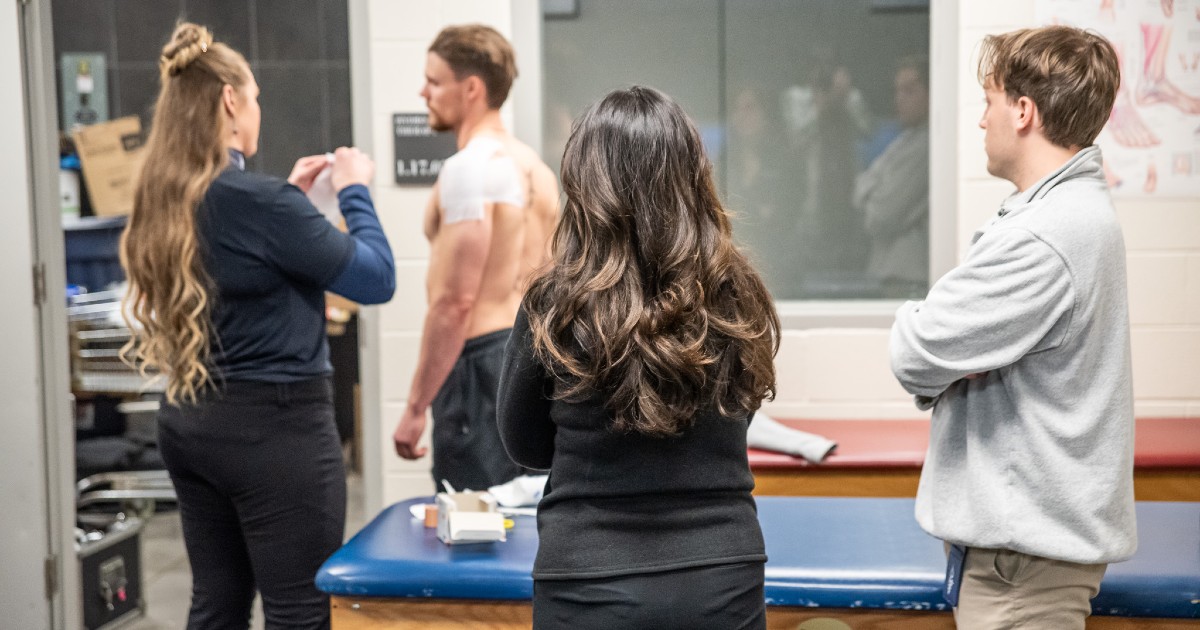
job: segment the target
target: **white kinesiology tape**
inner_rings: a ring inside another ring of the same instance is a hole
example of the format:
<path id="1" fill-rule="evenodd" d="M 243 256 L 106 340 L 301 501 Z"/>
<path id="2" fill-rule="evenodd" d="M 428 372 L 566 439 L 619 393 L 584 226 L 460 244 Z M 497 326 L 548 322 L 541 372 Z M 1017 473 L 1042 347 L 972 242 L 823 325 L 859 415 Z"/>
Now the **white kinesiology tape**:
<path id="1" fill-rule="evenodd" d="M 493 138 L 481 137 L 473 140 L 465 147 L 445 162 L 439 175 L 439 203 L 444 224 L 483 219 L 485 207 L 489 204 L 498 203 L 524 207 L 525 201 L 520 174 L 513 159 L 501 152 L 504 144 Z"/>

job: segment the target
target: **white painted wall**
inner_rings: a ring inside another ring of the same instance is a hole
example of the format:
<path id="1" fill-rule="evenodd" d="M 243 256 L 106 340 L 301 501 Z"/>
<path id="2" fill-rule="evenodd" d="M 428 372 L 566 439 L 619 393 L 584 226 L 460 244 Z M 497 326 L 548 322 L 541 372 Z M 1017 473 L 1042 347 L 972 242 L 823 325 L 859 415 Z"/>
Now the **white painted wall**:
<path id="1" fill-rule="evenodd" d="M 391 113 L 424 110 L 419 91 L 426 47 L 443 24 L 484 21 L 507 35 L 513 33 L 513 10 L 524 11 L 525 0 L 435 0 L 419 8 L 387 0 L 351 0 L 362 29 L 361 54 L 351 62 L 356 73 L 369 73 L 369 86 L 355 86 L 355 101 L 369 91 L 369 105 L 357 104 L 356 115 L 370 124 L 355 134 L 360 146 L 370 140 L 379 170 L 375 193 L 383 223 L 397 255 L 398 298 L 364 319 L 364 393 L 367 509 L 371 513 L 396 500 L 432 491 L 428 460 L 412 463 L 399 460 L 392 451 L 391 434 L 404 402 L 414 367 L 424 309 L 424 277 L 429 250 L 421 235 L 421 212 L 429 189 L 394 186 L 389 165 L 392 158 Z M 1117 203 L 1128 246 L 1136 405 L 1139 416 L 1185 416 L 1200 419 L 1200 198 Z M 933 260 L 943 266 L 962 255 L 974 230 L 993 212 L 1012 187 L 986 174 L 981 132 L 975 124 L 983 108 L 972 55 L 985 34 L 1033 25 L 1034 0 L 1003 3 L 933 0 L 933 21 L 934 122 L 934 157 Z M 765 410 L 780 417 L 849 418 L 922 418 L 889 373 L 887 347 L 888 327 L 880 323 L 874 327 L 785 329 L 778 361 L 779 395 Z M 510 102 L 520 121 L 540 102 L 517 90 Z M 517 57 L 524 80 L 536 71 L 536 59 Z M 377 389 L 368 383 L 377 376 Z"/>

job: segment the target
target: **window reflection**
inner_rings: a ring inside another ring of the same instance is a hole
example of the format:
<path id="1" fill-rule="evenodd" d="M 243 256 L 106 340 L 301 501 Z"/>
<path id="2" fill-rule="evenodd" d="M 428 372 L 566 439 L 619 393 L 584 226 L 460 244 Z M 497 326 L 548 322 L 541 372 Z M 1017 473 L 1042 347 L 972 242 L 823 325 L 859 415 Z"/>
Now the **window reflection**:
<path id="1" fill-rule="evenodd" d="M 717 171 L 723 197 L 735 217 L 735 237 L 758 264 L 777 299 L 868 299 L 922 296 L 928 285 L 928 9 L 916 2 L 897 5 L 874 0 L 578 0 L 578 12 L 568 19 L 547 19 L 544 24 L 545 154 L 548 163 L 558 163 L 571 120 L 608 90 L 636 83 L 651 85 L 673 95 L 697 122 Z"/>
<path id="2" fill-rule="evenodd" d="M 923 55 L 905 58 L 898 66 L 894 80 L 895 122 L 898 128 L 897 134 L 857 179 L 854 195 L 854 207 L 861 214 L 869 246 L 866 270 L 868 277 L 878 282 L 881 297 L 898 298 L 924 295 L 928 285 L 929 149 L 929 114 L 928 61 Z"/>

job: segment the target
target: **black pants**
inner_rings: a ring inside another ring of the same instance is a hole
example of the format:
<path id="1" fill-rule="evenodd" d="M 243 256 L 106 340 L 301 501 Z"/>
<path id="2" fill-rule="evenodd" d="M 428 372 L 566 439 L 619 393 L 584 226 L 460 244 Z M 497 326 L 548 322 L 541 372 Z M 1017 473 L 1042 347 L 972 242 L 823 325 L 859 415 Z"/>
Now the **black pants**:
<path id="1" fill-rule="evenodd" d="M 469 339 L 453 368 L 431 405 L 434 425 L 432 431 L 433 480 L 438 490 L 445 490 L 441 483 L 444 478 L 457 490 L 485 490 L 491 486 L 501 484 L 525 473 L 525 469 L 510 460 L 499 436 L 496 413 L 499 377 L 503 361 L 504 348 L 511 330 L 505 329 Z"/>
<path id="2" fill-rule="evenodd" d="M 228 383 L 193 406 L 163 406 L 159 416 L 159 437 L 162 454 L 178 495 L 184 538 L 194 580 L 188 630 L 247 628 L 256 588 L 262 595 L 266 629 L 329 628 L 329 599 L 314 587 L 314 577 L 323 561 L 341 545 L 345 526 L 346 484 L 340 444 L 333 416 L 331 385 L 328 377 L 288 384 Z"/>
<path id="3" fill-rule="evenodd" d="M 533 624 L 534 630 L 612 630 L 672 630 L 739 630 L 744 629 L 765 630 L 764 564 L 760 562 L 726 564 L 663 572 L 581 580 L 534 580 Z"/>

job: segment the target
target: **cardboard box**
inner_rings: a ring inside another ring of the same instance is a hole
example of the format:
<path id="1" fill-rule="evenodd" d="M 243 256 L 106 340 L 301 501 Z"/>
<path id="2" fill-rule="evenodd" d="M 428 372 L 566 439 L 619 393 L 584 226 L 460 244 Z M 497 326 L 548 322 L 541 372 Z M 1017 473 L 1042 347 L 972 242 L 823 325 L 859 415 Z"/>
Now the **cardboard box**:
<path id="1" fill-rule="evenodd" d="M 73 136 L 93 209 L 97 216 L 112 216 L 128 214 L 132 211 L 135 179 L 144 157 L 143 142 L 139 117 L 129 116 L 102 123 L 81 128 Z"/>
<path id="2" fill-rule="evenodd" d="M 489 493 L 467 491 L 452 493 L 439 493 L 435 496 L 438 512 L 437 537 L 447 544 L 502 542 L 506 540 L 506 534 L 503 515 L 497 511 L 496 500 Z"/>

